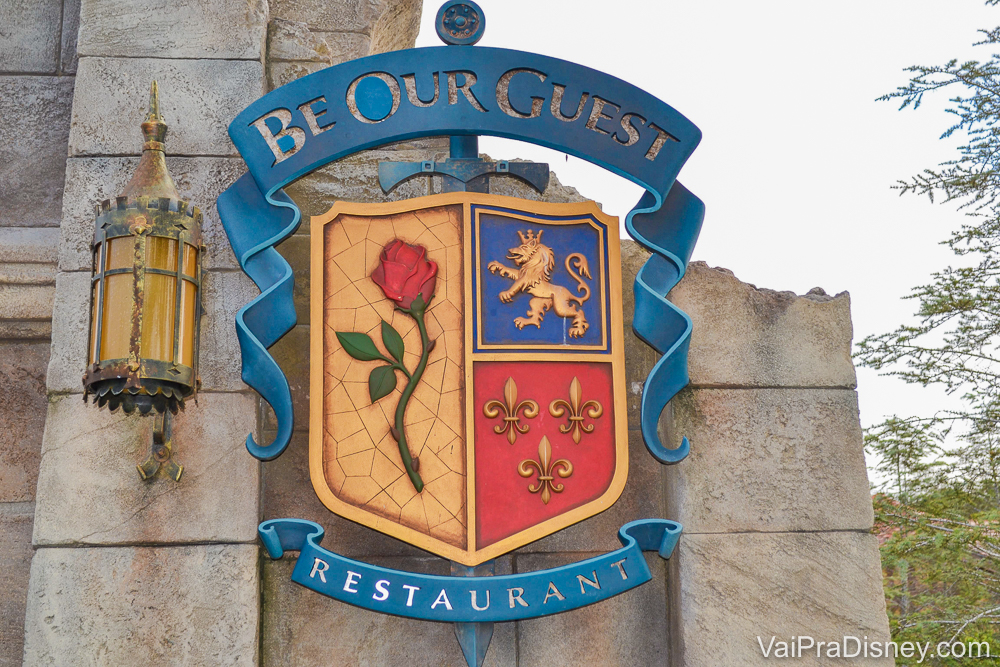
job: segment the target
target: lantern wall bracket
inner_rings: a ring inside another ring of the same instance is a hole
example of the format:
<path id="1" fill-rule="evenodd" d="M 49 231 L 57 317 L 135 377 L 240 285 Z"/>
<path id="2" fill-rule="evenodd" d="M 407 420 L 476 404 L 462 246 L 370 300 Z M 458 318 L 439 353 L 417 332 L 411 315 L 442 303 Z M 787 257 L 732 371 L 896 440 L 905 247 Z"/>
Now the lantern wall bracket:
<path id="1" fill-rule="evenodd" d="M 179 482 L 183 471 L 183 465 L 178 464 L 174 459 L 172 450 L 171 413 L 168 411 L 163 413 L 157 413 L 155 418 L 153 436 L 150 455 L 143 463 L 136 466 L 141 479 L 145 481 L 152 479 L 161 468 L 170 479 Z"/>

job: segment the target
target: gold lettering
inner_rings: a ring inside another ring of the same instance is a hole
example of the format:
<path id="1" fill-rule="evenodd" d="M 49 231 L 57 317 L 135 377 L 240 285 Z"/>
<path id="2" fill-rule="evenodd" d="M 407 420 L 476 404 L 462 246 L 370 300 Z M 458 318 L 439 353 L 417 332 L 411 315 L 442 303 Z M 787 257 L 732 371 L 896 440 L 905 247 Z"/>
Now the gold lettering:
<path id="1" fill-rule="evenodd" d="M 450 72 L 446 72 L 448 88 L 448 102 L 450 106 L 458 103 L 458 91 L 460 90 L 471 105 L 479 111 L 486 113 L 488 112 L 480 103 L 470 88 L 477 82 L 477 78 L 474 73 L 467 71 L 454 71 Z M 463 74 L 464 81 L 461 86 L 457 85 L 457 74 Z"/>
<path id="2" fill-rule="evenodd" d="M 595 95 L 593 98 L 593 107 L 586 125 L 587 128 L 605 135 L 610 133 L 597 126 L 597 122 L 601 119 L 613 120 L 614 116 L 608 116 L 603 113 L 604 106 L 610 106 L 615 108 L 615 114 L 621 109 L 618 106 L 611 102 L 603 99 Z"/>
<path id="3" fill-rule="evenodd" d="M 272 166 L 277 164 L 292 156 L 300 150 L 304 144 L 306 139 L 304 131 L 298 127 L 289 125 L 292 119 L 291 111 L 285 108 L 278 108 L 252 122 L 266 142 L 275 157 L 275 161 Z M 281 124 L 281 130 L 276 134 L 272 133 L 266 122 L 269 118 L 277 118 Z M 293 147 L 286 152 L 279 147 L 279 140 L 289 135 L 293 140 Z"/>
<path id="4" fill-rule="evenodd" d="M 647 152 L 645 158 L 651 161 L 655 160 L 658 154 L 668 139 L 675 142 L 679 143 L 680 140 L 675 137 L 656 125 L 655 123 L 649 123 L 648 127 L 653 130 L 657 131 L 658 135 Z"/>
<path id="5" fill-rule="evenodd" d="M 433 72 L 433 83 L 434 91 L 432 99 L 428 102 L 423 102 L 419 97 L 416 90 L 415 75 L 413 74 L 402 75 L 402 77 L 408 101 L 414 106 L 420 108 L 425 108 L 433 106 L 438 100 L 440 91 L 439 80 L 439 72 Z"/>
<path id="6" fill-rule="evenodd" d="M 315 136 L 332 128 L 337 123 L 333 122 L 322 126 L 318 125 L 317 119 L 326 114 L 327 110 L 324 109 L 317 114 L 312 108 L 313 104 L 319 102 L 327 103 L 324 96 L 320 96 L 299 106 L 298 110 L 302 113 L 311 132 Z"/>
<path id="7" fill-rule="evenodd" d="M 638 130 L 632 122 L 632 119 L 638 119 L 640 125 L 645 123 L 645 119 L 637 114 L 632 113 L 628 113 L 622 116 L 620 126 L 628 134 L 628 141 L 622 141 L 619 137 L 619 132 L 615 133 L 613 138 L 619 143 L 626 147 L 634 145 L 639 141 L 640 135 Z"/>
<path id="8" fill-rule="evenodd" d="M 522 73 L 533 74 L 538 77 L 540 81 L 544 82 L 547 77 L 545 74 L 529 68 L 523 68 L 519 69 L 513 69 L 503 74 L 498 82 L 496 90 L 496 99 L 501 110 L 506 114 L 513 117 L 523 119 L 539 117 L 544 103 L 544 98 L 540 97 L 532 96 L 532 104 L 530 114 L 524 114 L 514 109 L 510 104 L 509 89 L 510 82 L 515 75 Z"/>
<path id="9" fill-rule="evenodd" d="M 553 96 L 550 105 L 550 110 L 553 116 L 558 119 L 565 122 L 575 122 L 581 115 L 584 107 L 590 94 L 585 91 L 582 95 L 575 113 L 572 117 L 566 116 L 562 112 L 562 103 L 566 86 L 558 84 L 553 84 Z"/>

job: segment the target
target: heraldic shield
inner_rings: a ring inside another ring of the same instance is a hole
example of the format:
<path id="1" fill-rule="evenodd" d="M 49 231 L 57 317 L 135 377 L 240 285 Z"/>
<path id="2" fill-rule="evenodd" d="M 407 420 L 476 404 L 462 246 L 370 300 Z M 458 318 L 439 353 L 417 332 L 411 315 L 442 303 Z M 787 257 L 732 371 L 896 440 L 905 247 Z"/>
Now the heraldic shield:
<path id="1" fill-rule="evenodd" d="M 312 218 L 312 322 L 311 345 L 310 476 L 319 498 L 332 512 L 469 567 L 482 563 L 603 511 L 619 499 L 628 474 L 619 221 L 602 213 L 595 203 L 551 204 L 463 191 L 384 204 L 337 203 L 327 214 Z"/>

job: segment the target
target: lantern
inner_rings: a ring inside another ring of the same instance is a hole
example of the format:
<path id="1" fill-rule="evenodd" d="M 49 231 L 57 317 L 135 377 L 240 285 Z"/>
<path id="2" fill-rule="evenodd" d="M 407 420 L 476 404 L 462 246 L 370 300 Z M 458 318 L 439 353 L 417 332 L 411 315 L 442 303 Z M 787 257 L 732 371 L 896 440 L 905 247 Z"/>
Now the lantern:
<path id="1" fill-rule="evenodd" d="M 149 111 L 141 125 L 144 140 L 142 156 L 134 176 L 119 197 L 97 205 L 94 240 L 88 368 L 84 376 L 85 398 L 92 393 L 98 405 L 114 411 L 121 407 L 126 413 L 157 414 L 151 457 L 138 467 L 141 478 L 149 479 L 162 465 L 168 476 L 178 481 L 183 467 L 172 460 L 169 419 L 197 389 L 202 247 L 201 242 L 202 211 L 180 198 L 165 163 L 164 142 L 168 128 L 159 111 L 158 89 L 155 80 L 151 87 Z"/>

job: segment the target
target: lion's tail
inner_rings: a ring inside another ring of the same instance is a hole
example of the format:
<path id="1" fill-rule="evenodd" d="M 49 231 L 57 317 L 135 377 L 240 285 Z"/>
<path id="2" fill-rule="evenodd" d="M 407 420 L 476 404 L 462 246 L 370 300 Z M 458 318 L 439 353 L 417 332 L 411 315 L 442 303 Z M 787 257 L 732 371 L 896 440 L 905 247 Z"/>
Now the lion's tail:
<path id="1" fill-rule="evenodd" d="M 591 291 L 589 287 L 580 276 L 591 279 L 588 262 L 585 256 L 580 253 L 572 253 L 566 257 L 565 264 L 566 269 L 573 279 L 578 283 L 577 292 L 584 292 L 583 296 L 570 296 L 571 299 L 576 301 L 581 305 L 589 299 L 591 295 Z M 579 275 L 573 270 L 574 266 L 579 271 Z"/>

